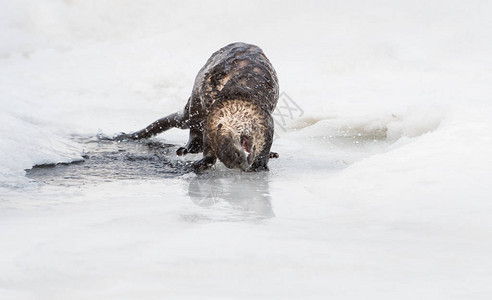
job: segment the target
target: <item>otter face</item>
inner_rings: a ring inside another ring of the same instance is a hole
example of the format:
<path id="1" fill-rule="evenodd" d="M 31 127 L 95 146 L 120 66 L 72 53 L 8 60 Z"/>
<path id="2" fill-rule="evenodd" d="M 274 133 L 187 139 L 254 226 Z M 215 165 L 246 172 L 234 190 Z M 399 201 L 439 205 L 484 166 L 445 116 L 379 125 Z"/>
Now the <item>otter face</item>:
<path id="1" fill-rule="evenodd" d="M 226 167 L 240 169 L 244 171 L 253 170 L 252 166 L 262 163 L 266 165 L 268 159 L 261 156 L 269 151 L 273 134 L 273 120 L 269 114 L 248 101 L 235 99 L 219 102 L 212 107 L 208 113 L 205 128 L 205 139 L 206 147 L 205 152 L 218 158 Z"/>
<path id="2" fill-rule="evenodd" d="M 221 162 L 229 168 L 234 169 L 239 169 L 246 171 L 250 168 L 255 158 L 255 153 L 256 147 L 254 144 L 254 137 L 246 131 L 239 135 L 231 131 L 220 132 L 218 147 L 216 151 L 217 156 Z"/>

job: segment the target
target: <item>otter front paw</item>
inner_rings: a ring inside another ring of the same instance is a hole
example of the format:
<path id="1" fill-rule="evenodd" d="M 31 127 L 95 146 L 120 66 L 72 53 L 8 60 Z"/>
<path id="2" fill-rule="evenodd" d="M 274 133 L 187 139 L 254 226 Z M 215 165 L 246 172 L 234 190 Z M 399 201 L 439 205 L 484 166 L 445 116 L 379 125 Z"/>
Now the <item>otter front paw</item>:
<path id="1" fill-rule="evenodd" d="M 216 158 L 212 157 L 203 157 L 203 158 L 193 163 L 193 168 L 196 173 L 206 170 L 210 168 L 215 164 L 216 160 Z"/>
<path id="2" fill-rule="evenodd" d="M 279 154 L 275 152 L 270 152 L 269 157 L 272 158 L 279 158 Z"/>

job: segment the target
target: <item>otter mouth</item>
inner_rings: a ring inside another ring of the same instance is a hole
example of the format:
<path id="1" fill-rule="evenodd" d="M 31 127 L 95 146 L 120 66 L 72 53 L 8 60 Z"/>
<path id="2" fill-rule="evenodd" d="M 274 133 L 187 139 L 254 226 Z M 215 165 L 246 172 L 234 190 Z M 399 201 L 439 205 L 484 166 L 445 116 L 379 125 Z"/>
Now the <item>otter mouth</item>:
<path id="1" fill-rule="evenodd" d="M 245 136 L 241 137 L 241 144 L 242 148 L 246 155 L 247 159 L 248 165 L 251 165 L 253 161 L 254 149 L 252 146 L 251 140 L 247 137 L 243 137 Z"/>
<path id="2" fill-rule="evenodd" d="M 245 152 L 249 154 L 252 152 L 250 150 L 248 144 L 246 140 L 245 139 L 242 143 L 242 147 Z"/>

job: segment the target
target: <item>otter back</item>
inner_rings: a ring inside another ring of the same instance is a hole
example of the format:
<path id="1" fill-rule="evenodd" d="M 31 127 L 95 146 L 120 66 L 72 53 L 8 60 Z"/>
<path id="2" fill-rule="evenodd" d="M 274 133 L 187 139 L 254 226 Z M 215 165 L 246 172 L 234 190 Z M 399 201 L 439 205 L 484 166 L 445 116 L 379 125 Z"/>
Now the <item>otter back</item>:
<path id="1" fill-rule="evenodd" d="M 253 45 L 242 43 L 233 43 L 217 51 L 210 57 L 205 65 L 200 71 L 197 76 L 194 84 L 191 101 L 200 101 L 204 108 L 208 110 L 215 102 L 220 102 L 229 99 L 242 99 L 253 103 L 265 111 L 269 113 L 273 112 L 277 103 L 279 94 L 278 81 L 276 73 L 270 62 L 259 47 Z"/>

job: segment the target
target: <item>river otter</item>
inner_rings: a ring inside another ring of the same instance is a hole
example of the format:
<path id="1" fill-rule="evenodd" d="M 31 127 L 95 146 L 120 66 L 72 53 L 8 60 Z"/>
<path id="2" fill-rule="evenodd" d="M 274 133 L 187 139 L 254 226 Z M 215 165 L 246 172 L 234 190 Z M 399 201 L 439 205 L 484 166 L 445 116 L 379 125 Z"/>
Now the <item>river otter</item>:
<path id="1" fill-rule="evenodd" d="M 203 152 L 203 158 L 193 163 L 195 170 L 206 169 L 214 164 L 217 158 L 229 168 L 236 168 L 246 171 L 268 170 L 267 164 L 270 157 L 278 157 L 277 153 L 270 152 L 274 134 L 274 122 L 271 115 L 276 107 L 279 95 L 278 80 L 275 70 L 268 59 L 259 47 L 243 43 L 233 43 L 222 48 L 213 54 L 199 72 L 196 78 L 191 95 L 183 111 L 177 112 L 158 120 L 141 130 L 131 134 L 122 134 L 116 137 L 117 140 L 147 138 L 173 127 L 190 130 L 189 140 L 186 146 L 177 150 L 178 155 Z"/>

